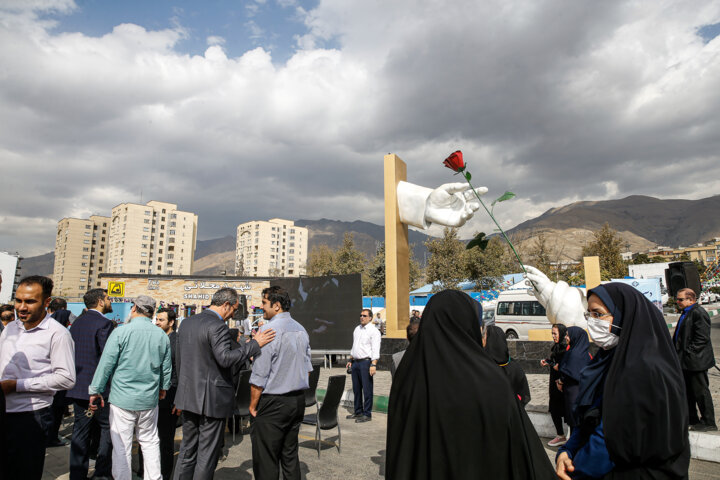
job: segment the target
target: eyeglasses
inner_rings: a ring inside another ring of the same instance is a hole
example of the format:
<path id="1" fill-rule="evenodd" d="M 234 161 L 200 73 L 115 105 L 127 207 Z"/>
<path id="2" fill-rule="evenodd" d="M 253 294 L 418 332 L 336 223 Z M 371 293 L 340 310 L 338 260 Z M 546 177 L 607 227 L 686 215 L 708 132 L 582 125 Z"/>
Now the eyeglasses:
<path id="1" fill-rule="evenodd" d="M 362 314 L 361 313 L 360 317 L 370 317 L 370 315 Z"/>
<path id="2" fill-rule="evenodd" d="M 599 319 L 603 317 L 607 317 L 612 316 L 611 314 L 607 313 L 593 312 L 589 311 L 585 311 L 584 314 L 585 319 L 588 320 L 591 318 L 595 319 Z"/>

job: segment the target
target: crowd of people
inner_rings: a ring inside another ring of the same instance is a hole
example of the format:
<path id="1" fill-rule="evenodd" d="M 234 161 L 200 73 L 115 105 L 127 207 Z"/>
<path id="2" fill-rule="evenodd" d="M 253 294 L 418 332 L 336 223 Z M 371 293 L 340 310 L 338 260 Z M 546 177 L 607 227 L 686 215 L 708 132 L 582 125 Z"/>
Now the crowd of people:
<path id="1" fill-rule="evenodd" d="M 562 312 L 552 330 L 553 348 L 541 364 L 549 368 L 550 411 L 557 433 L 549 445 L 560 447 L 553 467 L 524 408 L 531 399 L 526 374 L 512 358 L 502 329 L 483 323 L 482 306 L 463 292 L 447 290 L 433 296 L 421 315 L 413 316 L 407 328 L 408 348 L 394 355 L 387 430 L 386 477 L 392 479 L 471 478 L 526 479 L 687 479 L 690 456 L 688 430 L 717 430 L 706 371 L 715 364 L 710 337 L 710 320 L 689 288 L 676 293 L 681 316 L 671 334 L 660 311 L 637 290 L 622 283 L 608 283 L 588 290 L 580 310 L 551 304 L 563 296 L 552 294 L 555 284 L 531 266 L 528 275 L 538 287 L 538 299 L 551 312 Z M 120 329 L 106 317 L 113 307 L 105 289 L 91 289 L 84 296 L 85 312 L 72 319 L 65 303 L 52 297 L 52 279 L 33 275 L 20 280 L 12 309 L 0 308 L 0 479 L 38 479 L 42 477 L 46 448 L 59 442 L 57 429 L 68 404 L 74 413 L 69 463 L 71 479 L 87 479 L 90 455 L 96 455 L 94 478 L 131 479 L 133 438 L 140 446 L 140 475 L 148 479 L 212 479 L 222 451 L 227 419 L 232 417 L 238 375 L 252 363 L 250 378 L 252 468 L 256 479 L 299 479 L 298 433 L 305 409 L 304 395 L 312 368 L 308 333 L 291 315 L 288 292 L 274 285 L 262 291 L 263 324 L 250 340 L 229 329 L 227 323 L 240 307 L 237 291 L 224 287 L 215 292 L 208 308 L 178 324 L 175 310 L 157 307 L 157 300 L 145 295 L 134 298 L 128 321 Z M 355 403 L 350 418 L 361 424 L 372 420 L 373 380 L 379 364 L 381 336 L 370 309 L 362 309 L 346 369 L 351 374 Z M 182 421 L 182 442 L 175 462 L 174 439 L 179 417 Z M 574 324 L 580 316 L 585 320 L 588 332 Z M 591 356 L 588 335 L 599 350 Z"/>
<path id="2" fill-rule="evenodd" d="M 252 359 L 251 398 L 253 469 L 255 478 L 276 480 L 281 470 L 284 478 L 299 479 L 298 432 L 304 413 L 304 394 L 312 368 L 308 333 L 290 316 L 290 295 L 280 287 L 272 286 L 262 291 L 264 325 L 250 339 L 232 338 L 227 323 L 240 307 L 237 290 L 221 287 L 212 297 L 210 306 L 199 314 L 186 318 L 179 329 L 175 310 L 157 307 L 156 299 L 143 295 L 134 298 L 129 317 L 121 329 L 105 316 L 112 311 L 112 304 L 105 289 L 91 289 L 84 295 L 85 311 L 74 319 L 63 302 L 52 297 L 53 280 L 40 276 L 29 276 L 18 282 L 14 307 L 0 309 L 2 324 L 0 351 L 0 479 L 41 479 L 47 447 L 62 444 L 57 430 L 68 405 L 72 405 L 74 417 L 69 458 L 71 480 L 87 480 L 90 455 L 96 458 L 93 479 L 131 480 L 133 438 L 137 438 L 140 454 L 138 475 L 148 479 L 212 479 L 222 451 L 227 418 L 232 417 L 239 371 Z M 175 432 L 180 416 L 183 436 L 175 466 Z"/>

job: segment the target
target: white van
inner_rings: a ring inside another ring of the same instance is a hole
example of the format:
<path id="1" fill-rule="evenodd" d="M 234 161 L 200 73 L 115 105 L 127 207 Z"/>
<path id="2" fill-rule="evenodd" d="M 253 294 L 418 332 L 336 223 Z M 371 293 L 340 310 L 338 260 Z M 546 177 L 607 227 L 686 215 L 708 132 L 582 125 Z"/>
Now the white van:
<path id="1" fill-rule="evenodd" d="M 498 297 L 495 312 L 495 324 L 504 331 L 507 339 L 517 339 L 528 340 L 528 331 L 538 329 L 551 329 L 552 325 L 546 315 L 545 309 L 534 296 L 528 293 L 527 289 L 518 289 L 516 290 L 509 290 L 501 292 Z"/>

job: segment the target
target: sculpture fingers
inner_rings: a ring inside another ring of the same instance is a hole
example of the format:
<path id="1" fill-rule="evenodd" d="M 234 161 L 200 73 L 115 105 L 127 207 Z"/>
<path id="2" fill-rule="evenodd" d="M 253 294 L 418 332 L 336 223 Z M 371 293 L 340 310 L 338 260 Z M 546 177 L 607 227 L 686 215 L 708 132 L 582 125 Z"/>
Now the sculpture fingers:
<path id="1" fill-rule="evenodd" d="M 435 190 L 441 190 L 446 192 L 451 195 L 457 193 L 464 192 L 470 188 L 470 184 L 459 182 L 455 183 L 451 183 L 443 184 Z"/>

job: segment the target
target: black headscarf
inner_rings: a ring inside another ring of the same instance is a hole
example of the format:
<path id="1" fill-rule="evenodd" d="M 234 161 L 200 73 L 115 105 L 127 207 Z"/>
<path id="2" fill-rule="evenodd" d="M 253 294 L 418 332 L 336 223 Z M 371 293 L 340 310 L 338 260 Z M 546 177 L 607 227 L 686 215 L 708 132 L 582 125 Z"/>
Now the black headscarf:
<path id="1" fill-rule="evenodd" d="M 579 383 L 581 376 L 581 371 L 588 365 L 590 358 L 588 350 L 589 344 L 588 336 L 585 330 L 579 327 L 573 326 L 567 328 L 567 333 L 570 339 L 570 348 L 563 357 L 558 370 L 564 375 L 571 378 Z"/>
<path id="2" fill-rule="evenodd" d="M 567 348 L 567 344 L 565 338 L 566 333 L 567 335 L 567 328 L 563 323 L 559 323 L 552 326 L 558 329 L 558 333 L 559 340 L 557 343 L 553 343 L 551 350 L 551 356 L 555 362 L 559 362 L 565 354 Z"/>
<path id="3" fill-rule="evenodd" d="M 688 435 L 688 414 L 682 372 L 667 326 L 661 313 L 643 294 L 631 286 L 620 283 L 609 283 L 588 291 L 588 295 L 598 295 L 614 318 L 611 332 L 619 335 L 618 346 L 609 350 L 600 350 L 589 366 L 583 371 L 576 411 L 581 415 L 601 394 L 603 427 L 606 444 L 611 459 L 616 465 L 615 477 L 638 478 L 687 478 L 690 454 Z"/>
<path id="4" fill-rule="evenodd" d="M 486 328 L 486 341 L 485 350 L 492 359 L 500 366 L 507 376 L 511 384 L 513 391 L 518 397 L 518 398 L 524 406 L 529 402 L 531 398 L 529 386 L 526 375 L 517 362 L 513 362 L 509 354 L 509 350 L 505 334 L 501 328 L 495 325 L 491 325 Z"/>
<path id="5" fill-rule="evenodd" d="M 388 422 L 386 476 L 389 480 L 406 479 L 420 480 L 427 479 L 549 479 L 554 478 L 553 468 L 535 431 L 520 403 L 516 401 L 508 379 L 482 348 L 482 338 L 476 303 L 463 292 L 447 290 L 434 295 L 423 312 L 423 320 L 395 375 L 390 394 Z"/>

